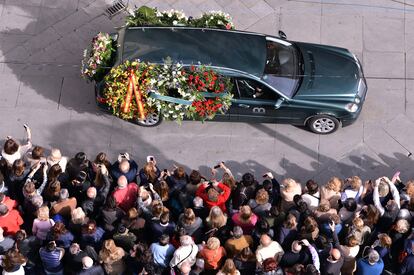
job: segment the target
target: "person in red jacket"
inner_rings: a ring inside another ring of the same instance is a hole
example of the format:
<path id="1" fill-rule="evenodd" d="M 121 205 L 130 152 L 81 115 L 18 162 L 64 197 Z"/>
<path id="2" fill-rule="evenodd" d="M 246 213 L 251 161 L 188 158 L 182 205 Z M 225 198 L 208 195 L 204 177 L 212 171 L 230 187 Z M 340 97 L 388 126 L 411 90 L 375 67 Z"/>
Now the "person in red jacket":
<path id="1" fill-rule="evenodd" d="M 128 181 L 126 177 L 122 175 L 118 179 L 117 183 L 118 185 L 115 189 L 113 193 L 113 196 L 117 204 L 120 208 L 126 212 L 128 212 L 130 208 L 134 207 L 136 203 L 138 195 L 138 187 L 136 183 L 128 183 Z"/>
<path id="2" fill-rule="evenodd" d="M 23 220 L 18 211 L 14 209 L 13 209 L 9 211 L 8 207 L 4 204 L 0 204 L 0 226 L 4 231 L 4 235 L 15 235 L 16 232 L 20 230 L 20 225 L 24 224 L 23 223 Z"/>
<path id="3" fill-rule="evenodd" d="M 199 186 L 196 192 L 196 196 L 201 197 L 210 210 L 213 206 L 217 206 L 221 208 L 223 212 L 226 212 L 226 208 L 225 203 L 228 199 L 231 193 L 231 191 L 229 187 L 220 182 L 212 182 L 214 183 L 208 182 L 210 183 L 204 183 Z M 217 190 L 220 189 L 223 191 L 221 193 Z"/>
<path id="4" fill-rule="evenodd" d="M 5 204 L 8 208 L 9 211 L 15 208 L 17 208 L 18 204 L 16 200 L 14 200 L 7 196 L 3 193 L 0 193 L 0 203 Z"/>

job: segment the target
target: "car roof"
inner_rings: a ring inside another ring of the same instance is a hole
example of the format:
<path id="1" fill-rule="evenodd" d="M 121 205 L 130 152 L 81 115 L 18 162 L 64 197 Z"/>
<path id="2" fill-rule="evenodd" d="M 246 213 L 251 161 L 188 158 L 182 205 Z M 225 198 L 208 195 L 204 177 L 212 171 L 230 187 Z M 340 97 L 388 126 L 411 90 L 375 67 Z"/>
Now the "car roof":
<path id="1" fill-rule="evenodd" d="M 163 63 L 163 59 L 170 57 L 175 61 L 181 62 L 185 65 L 194 64 L 204 64 L 224 68 L 228 68 L 244 72 L 259 77 L 263 75 L 266 59 L 266 36 L 259 34 L 245 32 L 203 28 L 177 27 L 136 27 L 125 29 L 122 58 L 122 60 L 133 60 L 138 59 L 149 62 L 156 63 Z"/>

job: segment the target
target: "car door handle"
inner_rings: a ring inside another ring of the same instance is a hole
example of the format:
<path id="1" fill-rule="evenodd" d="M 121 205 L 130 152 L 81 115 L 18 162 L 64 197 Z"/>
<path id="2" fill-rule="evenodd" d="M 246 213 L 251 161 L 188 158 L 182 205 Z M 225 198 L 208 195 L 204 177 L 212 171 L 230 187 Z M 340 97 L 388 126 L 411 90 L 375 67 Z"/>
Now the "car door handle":
<path id="1" fill-rule="evenodd" d="M 244 108 L 250 108 L 250 105 L 244 104 L 238 104 L 239 107 Z"/>

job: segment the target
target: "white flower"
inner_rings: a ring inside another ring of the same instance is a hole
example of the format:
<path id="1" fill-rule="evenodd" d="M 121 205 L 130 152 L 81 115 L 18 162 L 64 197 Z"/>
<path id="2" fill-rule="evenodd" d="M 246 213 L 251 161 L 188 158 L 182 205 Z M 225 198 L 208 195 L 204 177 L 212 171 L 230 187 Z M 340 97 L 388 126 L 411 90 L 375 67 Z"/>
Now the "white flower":
<path id="1" fill-rule="evenodd" d="M 177 25 L 178 23 L 177 19 L 176 21 L 175 19 L 173 22 L 173 25 Z"/>

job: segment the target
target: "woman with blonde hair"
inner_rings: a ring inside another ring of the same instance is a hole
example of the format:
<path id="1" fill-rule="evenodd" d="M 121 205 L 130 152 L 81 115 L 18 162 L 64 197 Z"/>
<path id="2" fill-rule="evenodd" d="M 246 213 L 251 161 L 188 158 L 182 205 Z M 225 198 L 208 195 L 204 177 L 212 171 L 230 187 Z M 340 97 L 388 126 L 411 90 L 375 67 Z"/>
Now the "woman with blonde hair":
<path id="1" fill-rule="evenodd" d="M 161 174 L 160 171 L 156 165 L 155 159 L 146 163 L 139 173 L 140 182 L 140 186 L 145 186 L 149 185 L 149 183 L 155 184 L 158 180 Z"/>
<path id="2" fill-rule="evenodd" d="M 55 222 L 51 219 L 49 217 L 49 209 L 47 206 L 43 206 L 38 209 L 37 216 L 33 223 L 32 230 L 33 234 L 40 240 L 44 241 L 46 238 L 51 228 L 54 226 Z"/>
<path id="3" fill-rule="evenodd" d="M 233 214 L 232 219 L 234 225 L 240 226 L 243 230 L 244 234 L 248 234 L 247 235 L 251 234 L 258 220 L 258 216 L 257 215 L 253 213 L 252 209 L 247 205 L 245 205 L 240 207 L 240 211 Z"/>
<path id="4" fill-rule="evenodd" d="M 341 180 L 337 177 L 332 177 L 328 182 L 326 185 L 321 188 L 321 199 L 329 201 L 331 208 L 338 209 L 338 201 L 340 200 L 341 196 L 342 180 Z"/>
<path id="5" fill-rule="evenodd" d="M 186 234 L 195 237 L 195 238 L 201 236 L 197 233 L 201 233 L 200 230 L 202 227 L 202 222 L 201 218 L 197 217 L 194 212 L 191 208 L 186 208 L 183 213 L 179 216 L 178 224 L 185 229 Z"/>
<path id="6" fill-rule="evenodd" d="M 302 193 L 302 189 L 300 183 L 297 182 L 291 178 L 287 178 L 282 181 L 282 184 L 283 188 L 281 188 L 281 211 L 286 212 L 295 205 L 295 204 L 293 199 L 295 195 L 301 195 Z"/>
<path id="7" fill-rule="evenodd" d="M 68 229 L 77 237 L 79 237 L 81 233 L 82 226 L 88 222 L 89 220 L 85 213 L 81 207 L 78 207 L 71 211 L 71 219 L 69 223 Z"/>
<path id="8" fill-rule="evenodd" d="M 213 274 L 212 272 L 215 271 L 214 273 L 219 269 L 226 256 L 226 252 L 224 248 L 221 244 L 219 239 L 215 237 L 210 237 L 207 241 L 203 248 L 199 253 L 199 256 L 204 259 L 204 268 L 207 274 Z"/>
<path id="9" fill-rule="evenodd" d="M 207 225 L 212 229 L 215 228 L 220 228 L 226 225 L 227 223 L 227 215 L 224 213 L 223 212 L 220 207 L 216 206 L 212 207 L 206 220 Z"/>
<path id="10" fill-rule="evenodd" d="M 100 262 L 103 266 L 105 270 L 106 274 L 111 275 L 123 274 L 126 268 L 125 263 L 123 259 L 125 255 L 125 251 L 121 247 L 117 247 L 112 239 L 109 239 L 104 241 L 102 248 L 99 253 Z"/>
<path id="11" fill-rule="evenodd" d="M 240 273 L 237 269 L 235 265 L 233 260 L 231 259 L 226 259 L 226 260 L 223 266 L 217 274 L 218 275 L 240 275 Z"/>
<path id="12" fill-rule="evenodd" d="M 352 222 L 352 224 L 349 228 L 349 231 L 348 236 L 353 236 L 359 241 L 359 245 L 364 245 L 365 243 L 368 239 L 371 232 L 371 229 L 366 225 L 365 225 L 363 220 L 359 217 L 355 217 Z"/>
<path id="13" fill-rule="evenodd" d="M 269 211 L 271 207 L 271 203 L 269 203 L 269 194 L 263 187 L 256 192 L 255 199 L 250 199 L 248 203 L 254 213 L 259 216 L 262 217 L 266 214 L 266 211 Z"/>

